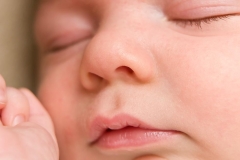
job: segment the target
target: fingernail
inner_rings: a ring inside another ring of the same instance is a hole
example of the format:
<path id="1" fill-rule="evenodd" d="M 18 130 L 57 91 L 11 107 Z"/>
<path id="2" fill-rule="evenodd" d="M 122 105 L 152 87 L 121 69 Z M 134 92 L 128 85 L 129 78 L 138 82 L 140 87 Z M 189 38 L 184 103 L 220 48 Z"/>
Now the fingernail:
<path id="1" fill-rule="evenodd" d="M 16 116 L 13 121 L 12 125 L 15 126 L 21 123 L 25 122 L 25 116 L 21 114 L 20 114 Z"/>
<path id="2" fill-rule="evenodd" d="M 6 93 L 4 89 L 0 89 L 0 104 L 5 104 L 6 102 L 7 97 L 6 99 Z"/>

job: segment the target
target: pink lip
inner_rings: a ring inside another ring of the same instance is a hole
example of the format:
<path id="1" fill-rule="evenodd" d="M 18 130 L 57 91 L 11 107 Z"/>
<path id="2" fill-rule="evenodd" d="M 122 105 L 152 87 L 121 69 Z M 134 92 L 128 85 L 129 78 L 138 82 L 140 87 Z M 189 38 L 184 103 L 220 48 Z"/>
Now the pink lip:
<path id="1" fill-rule="evenodd" d="M 106 148 L 111 148 L 132 147 L 139 146 L 147 144 L 156 142 L 157 141 L 162 141 L 179 132 L 177 131 L 171 130 L 157 129 L 150 126 L 146 124 L 135 118 L 125 114 L 121 114 L 109 119 L 105 117 L 100 116 L 94 119 L 90 126 L 90 130 L 91 144 Z"/>

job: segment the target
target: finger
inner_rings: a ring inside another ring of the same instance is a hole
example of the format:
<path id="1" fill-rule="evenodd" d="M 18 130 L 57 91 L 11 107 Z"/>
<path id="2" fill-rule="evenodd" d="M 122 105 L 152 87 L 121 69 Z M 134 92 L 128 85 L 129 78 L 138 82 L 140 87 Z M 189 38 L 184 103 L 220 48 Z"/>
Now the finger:
<path id="1" fill-rule="evenodd" d="M 21 92 L 27 97 L 30 107 L 29 118 L 29 122 L 32 122 L 39 125 L 47 130 L 51 135 L 55 141 L 56 143 L 56 140 L 54 130 L 53 124 L 51 119 L 49 115 L 45 109 L 41 104 L 39 101 L 29 90 L 25 89 L 20 89 Z"/>
<path id="2" fill-rule="evenodd" d="M 5 106 L 7 102 L 6 89 L 6 85 L 5 81 L 1 75 L 0 76 L 0 116 L 2 112 L 2 110 Z M 2 121 L 0 118 L 0 126 L 4 125 L 2 123 Z M 1 118 L 1 115 L 0 117 Z"/>
<path id="3" fill-rule="evenodd" d="M 5 81 L 1 75 L 0 76 L 0 109 L 4 108 L 6 104 L 7 100 L 6 91 L 6 85 Z"/>
<path id="4" fill-rule="evenodd" d="M 7 88 L 6 90 L 7 94 L 8 102 L 6 106 L 2 111 L 2 121 L 3 125 L 8 126 L 14 126 L 26 121 L 27 121 L 29 114 L 29 104 L 27 99 L 24 94 L 20 91 L 16 89 L 12 88 Z"/>

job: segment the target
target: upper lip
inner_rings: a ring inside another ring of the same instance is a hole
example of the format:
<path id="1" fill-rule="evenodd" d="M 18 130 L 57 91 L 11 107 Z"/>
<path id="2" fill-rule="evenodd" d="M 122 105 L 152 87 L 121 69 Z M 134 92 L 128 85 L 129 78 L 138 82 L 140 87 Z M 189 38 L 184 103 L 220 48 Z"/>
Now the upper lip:
<path id="1" fill-rule="evenodd" d="M 97 141 L 104 133 L 105 131 L 110 130 L 117 130 L 122 129 L 126 127 L 138 127 L 144 129 L 156 129 L 152 127 L 141 121 L 136 118 L 126 114 L 120 114 L 110 118 L 109 118 L 102 116 L 98 116 L 93 119 L 94 120 L 90 122 L 90 139 L 91 143 L 93 143 Z"/>

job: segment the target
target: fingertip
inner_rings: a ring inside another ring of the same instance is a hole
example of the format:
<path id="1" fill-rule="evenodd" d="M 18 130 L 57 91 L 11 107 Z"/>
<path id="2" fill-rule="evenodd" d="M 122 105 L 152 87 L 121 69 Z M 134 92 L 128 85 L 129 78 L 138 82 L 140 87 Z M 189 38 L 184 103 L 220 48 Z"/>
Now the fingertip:
<path id="1" fill-rule="evenodd" d="M 14 119 L 13 118 L 12 126 L 15 126 L 22 123 L 26 121 L 26 119 L 24 115 L 22 114 L 18 114 L 20 115 L 16 115 Z"/>
<path id="2" fill-rule="evenodd" d="M 1 109 L 5 106 L 7 101 L 6 88 L 6 83 L 4 79 L 0 73 L 0 109 Z"/>
<path id="3" fill-rule="evenodd" d="M 0 109 L 4 107 L 6 105 L 7 99 L 6 90 L 2 88 L 0 88 Z"/>
<path id="4" fill-rule="evenodd" d="M 35 96 L 29 89 L 25 88 L 19 88 L 19 91 L 25 95 L 27 97 L 31 96 L 29 97 L 34 98 L 35 98 Z"/>
<path id="5" fill-rule="evenodd" d="M 26 93 L 31 93 L 31 91 L 29 89 L 25 88 L 19 88 L 20 91 L 25 93 L 28 92 Z"/>
<path id="6" fill-rule="evenodd" d="M 6 83 L 2 75 L 0 73 L 0 86 L 6 86 Z"/>
<path id="7" fill-rule="evenodd" d="M 24 122 L 28 120 L 29 112 L 29 105 L 27 99 L 24 94 L 17 89 L 9 87 L 6 90 L 7 98 L 8 96 L 8 101 L 7 105 L 3 108 L 1 116 L 3 124 L 3 125 L 8 126 L 14 126 L 20 123 Z"/>

